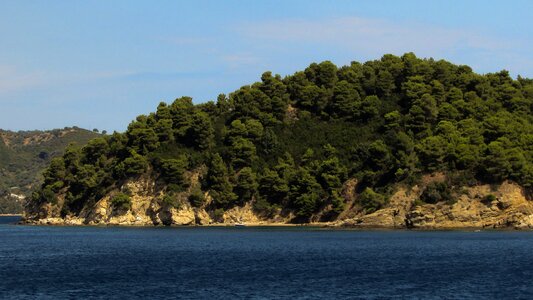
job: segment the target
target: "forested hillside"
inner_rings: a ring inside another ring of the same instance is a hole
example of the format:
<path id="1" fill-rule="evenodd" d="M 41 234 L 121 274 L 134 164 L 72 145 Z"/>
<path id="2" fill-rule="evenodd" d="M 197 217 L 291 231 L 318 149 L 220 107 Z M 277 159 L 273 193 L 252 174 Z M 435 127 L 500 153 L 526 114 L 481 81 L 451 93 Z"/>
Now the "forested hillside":
<path id="1" fill-rule="evenodd" d="M 179 207 L 186 200 L 194 207 L 207 206 L 215 215 L 250 202 L 256 211 L 266 216 L 281 211 L 291 212 L 294 222 L 306 222 L 320 214 L 320 220 L 334 220 L 345 208 L 345 183 L 351 179 L 356 183 L 356 203 L 365 214 L 386 206 L 394 185 L 414 186 L 424 174 L 444 173 L 447 180 L 425 187 L 419 203 L 453 202 L 465 186 L 510 180 L 527 189 L 533 186 L 533 80 L 519 77 L 513 80 L 507 71 L 482 75 L 463 65 L 455 65 L 444 60 L 420 59 L 409 53 L 402 56 L 385 55 L 381 59 L 339 67 L 328 61 L 312 64 L 304 70 L 283 78 L 266 71 L 259 82 L 244 86 L 229 95 L 220 95 L 217 100 L 195 105 L 190 97 L 182 97 L 169 104 L 160 103 L 155 112 L 137 117 L 124 132 L 96 138 L 83 147 L 69 147 L 62 157 L 53 158 L 41 189 L 32 196 L 35 205 L 51 204 L 61 206 L 61 216 L 78 215 L 82 209 L 95 203 L 107 195 L 111 195 L 113 208 L 127 211 L 131 206 L 130 193 L 121 186 L 126 181 L 141 177 L 152 178 L 163 196 L 158 200 L 161 204 Z M 185 199 L 176 195 L 188 194 Z"/>
<path id="2" fill-rule="evenodd" d="M 69 143 L 74 143 L 80 146 L 84 145 L 91 139 L 99 136 L 99 134 L 86 130 L 78 128 L 66 128 L 47 131 L 22 131 L 16 132 L 0 130 L 0 214 L 11 213 L 21 213 L 23 203 L 25 198 L 31 196 L 31 190 L 37 188 L 41 184 L 43 179 L 41 173 L 49 164 L 51 159 L 62 155 L 64 150 Z"/>

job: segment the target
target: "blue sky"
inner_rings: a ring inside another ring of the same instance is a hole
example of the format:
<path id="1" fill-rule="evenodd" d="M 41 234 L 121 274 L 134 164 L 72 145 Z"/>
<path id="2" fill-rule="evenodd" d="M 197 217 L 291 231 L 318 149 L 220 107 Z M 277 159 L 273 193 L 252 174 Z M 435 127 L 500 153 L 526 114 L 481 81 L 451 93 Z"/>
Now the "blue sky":
<path id="1" fill-rule="evenodd" d="M 279 0 L 263 1 L 161 1 L 34 1 L 0 0 L 0 129 L 20 130 L 61 128 L 67 126 L 123 131 L 135 116 L 152 112 L 160 101 L 171 102 L 176 98 L 185 95 L 193 97 L 196 103 L 212 100 L 220 93 L 228 93 L 243 85 L 257 81 L 266 69 L 284 76 L 303 69 L 312 62 L 330 60 L 340 66 L 354 60 L 363 61 L 380 58 L 385 53 L 401 54 L 412 51 L 420 57 L 432 57 L 472 66 L 476 72 L 485 73 L 507 69 L 515 76 L 533 77 L 533 1 L 408 1 L 296 1 Z"/>

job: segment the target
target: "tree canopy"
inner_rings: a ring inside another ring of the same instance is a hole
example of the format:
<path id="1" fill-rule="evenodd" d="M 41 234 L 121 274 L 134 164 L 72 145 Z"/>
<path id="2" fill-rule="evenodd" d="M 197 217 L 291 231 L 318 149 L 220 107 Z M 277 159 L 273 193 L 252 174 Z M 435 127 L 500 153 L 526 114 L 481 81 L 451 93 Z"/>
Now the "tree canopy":
<path id="1" fill-rule="evenodd" d="M 533 187 L 533 80 L 520 77 L 512 79 L 507 71 L 482 75 L 473 72 L 470 67 L 439 60 L 417 58 L 412 52 L 401 56 L 385 55 L 381 59 L 339 67 L 328 61 L 312 64 L 304 70 L 283 78 L 266 71 L 260 81 L 243 87 L 228 95 L 220 95 L 215 102 L 196 104 L 188 97 L 177 98 L 172 104 L 160 103 L 155 113 L 139 116 L 128 127 L 127 131 L 99 137 L 81 148 L 69 148 L 62 158 L 54 160 L 45 174 L 45 182 L 33 201 L 53 201 L 53 193 L 66 193 L 66 210 L 75 213 L 81 203 L 95 201 L 127 179 L 147 174 L 167 185 L 186 189 L 188 171 L 198 171 L 202 180 L 201 191 L 196 190 L 193 199 L 200 204 L 201 192 L 208 192 L 213 199 L 213 208 L 226 209 L 252 201 L 262 208 L 276 206 L 292 210 L 296 216 L 307 220 L 319 210 L 328 209 L 334 214 L 342 211 L 345 204 L 341 193 L 346 179 L 357 178 L 360 205 L 369 213 L 384 206 L 391 186 L 398 183 L 414 184 L 421 175 L 439 171 L 462 176 L 478 182 L 491 183 L 512 180 L 527 188 Z M 437 189 L 426 198 L 434 199 Z"/>

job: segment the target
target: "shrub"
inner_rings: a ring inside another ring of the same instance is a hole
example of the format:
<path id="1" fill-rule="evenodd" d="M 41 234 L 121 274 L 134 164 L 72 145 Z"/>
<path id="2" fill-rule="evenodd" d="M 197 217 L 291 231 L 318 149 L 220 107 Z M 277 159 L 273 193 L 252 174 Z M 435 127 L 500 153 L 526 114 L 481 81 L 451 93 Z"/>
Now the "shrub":
<path id="1" fill-rule="evenodd" d="M 163 176 L 167 183 L 171 183 L 181 185 L 185 184 L 184 183 L 183 173 L 186 171 L 188 167 L 188 163 L 186 155 L 181 155 L 176 159 L 161 159 L 160 165 L 159 167 Z"/>
<path id="2" fill-rule="evenodd" d="M 120 178 L 124 178 L 130 176 L 135 176 L 144 173 L 148 165 L 148 161 L 146 157 L 139 154 L 131 150 L 130 154 L 131 156 L 126 158 L 126 159 L 115 166 L 114 171 L 115 175 Z"/>
<path id="3" fill-rule="evenodd" d="M 57 181 L 51 185 L 50 184 L 50 189 L 55 192 L 58 192 L 62 187 L 63 189 L 64 183 L 65 182 L 58 180 L 60 181 Z"/>
<path id="4" fill-rule="evenodd" d="M 165 194 L 162 199 L 162 203 L 168 206 L 178 209 L 181 207 L 180 203 L 177 199 L 177 198 L 170 194 Z"/>
<path id="5" fill-rule="evenodd" d="M 336 191 L 333 191 L 332 194 L 331 198 L 331 202 L 333 207 L 333 212 L 338 214 L 342 212 L 345 208 L 344 198 Z"/>
<path id="6" fill-rule="evenodd" d="M 485 196 L 484 196 L 482 200 L 483 203 L 489 204 L 497 199 L 495 195 L 493 194 L 489 194 Z"/>
<path id="7" fill-rule="evenodd" d="M 257 212 L 266 216 L 269 217 L 275 214 L 275 213 L 279 208 L 277 205 L 269 203 L 267 200 L 262 197 L 258 197 L 253 203 L 253 209 Z"/>
<path id="8" fill-rule="evenodd" d="M 222 222 L 223 221 L 224 209 L 220 208 L 219 208 L 214 211 L 214 219 L 219 222 Z"/>
<path id="9" fill-rule="evenodd" d="M 188 198 L 189 201 L 193 207 L 200 207 L 204 204 L 205 200 L 205 198 L 203 192 L 198 188 L 199 189 L 194 189 L 191 193 Z"/>
<path id="10" fill-rule="evenodd" d="M 183 192 L 185 191 L 185 187 L 182 185 L 173 183 L 169 183 L 168 185 L 167 183 L 167 191 L 170 193 L 178 193 Z"/>
<path id="11" fill-rule="evenodd" d="M 127 195 L 123 193 L 120 193 L 116 195 L 111 199 L 111 204 L 114 209 L 119 210 L 130 210 L 132 205 L 130 196 Z"/>
<path id="12" fill-rule="evenodd" d="M 51 187 L 52 186 L 46 186 L 42 191 L 41 195 L 43 200 L 48 203 L 55 204 L 57 204 L 57 199 L 55 194 Z"/>
<path id="13" fill-rule="evenodd" d="M 453 197 L 452 192 L 450 188 L 447 183 L 443 182 L 433 182 L 426 187 L 420 197 L 422 201 L 429 204 L 433 204 L 444 201 L 449 203 L 453 203 Z"/>
<path id="14" fill-rule="evenodd" d="M 366 188 L 359 196 L 358 199 L 360 204 L 364 209 L 366 213 L 371 213 L 376 211 L 383 207 L 386 203 L 385 198 L 384 196 L 378 193 L 377 193 L 370 188 Z"/>

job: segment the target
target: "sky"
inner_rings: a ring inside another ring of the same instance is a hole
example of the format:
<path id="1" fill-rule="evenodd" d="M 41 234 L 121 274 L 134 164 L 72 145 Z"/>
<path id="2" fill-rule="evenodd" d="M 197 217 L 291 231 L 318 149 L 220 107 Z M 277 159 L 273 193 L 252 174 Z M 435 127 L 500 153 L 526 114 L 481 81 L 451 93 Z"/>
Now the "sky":
<path id="1" fill-rule="evenodd" d="M 285 76 L 304 69 L 311 63 L 329 60 L 339 66 L 376 59 L 388 53 L 399 55 L 413 51 L 418 57 L 450 60 L 454 63 L 470 65 L 477 73 L 496 72 L 506 68 L 514 76 L 533 77 L 533 1 L 494 1 L 484 0 L 454 1 L 382 0 L 378 1 L 248 0 L 178 1 L 92 0 L 36 1 L 0 0 L 0 128 L 11 130 L 53 129 L 70 126 L 111 131 L 123 131 L 137 115 L 153 112 L 161 100 L 170 103 L 180 96 L 191 96 L 196 104 L 216 99 L 218 94 L 230 92 L 259 80 L 262 73 L 268 71 Z"/>

